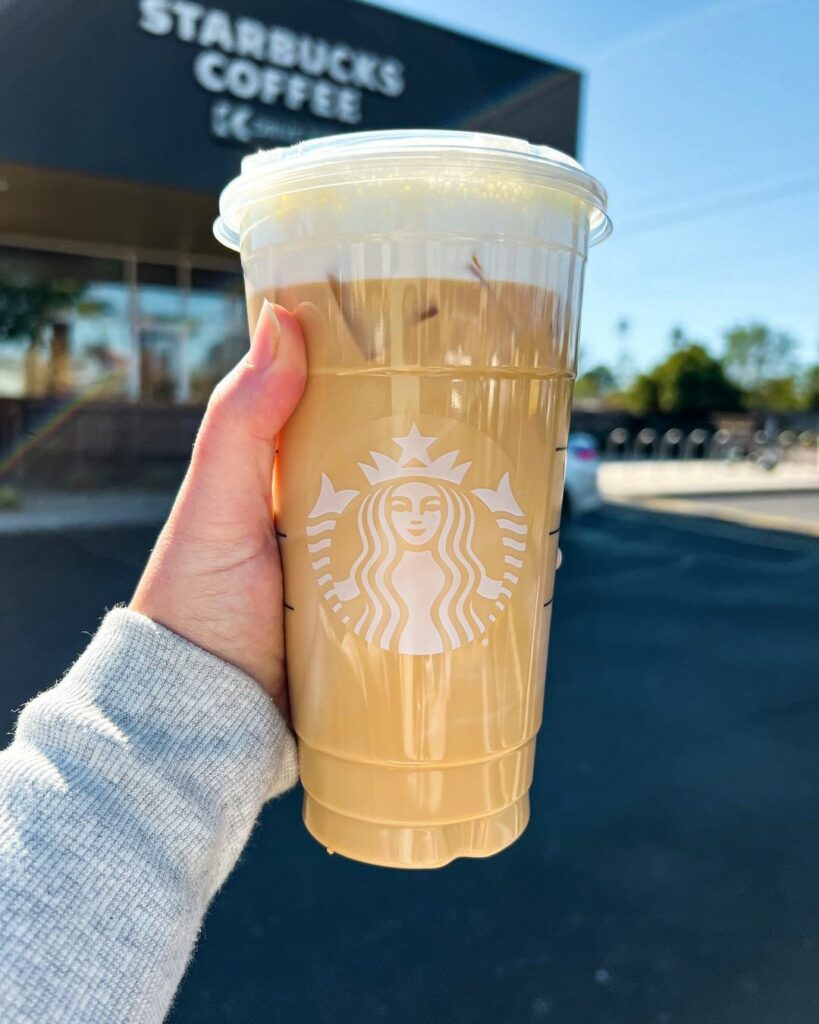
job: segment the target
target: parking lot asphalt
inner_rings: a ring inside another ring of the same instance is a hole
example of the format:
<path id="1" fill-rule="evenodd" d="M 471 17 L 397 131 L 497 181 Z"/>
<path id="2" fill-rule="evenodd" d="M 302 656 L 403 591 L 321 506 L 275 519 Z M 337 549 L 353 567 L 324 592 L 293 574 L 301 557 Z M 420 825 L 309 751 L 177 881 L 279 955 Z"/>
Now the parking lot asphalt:
<path id="1" fill-rule="evenodd" d="M 174 1024 L 318 1024 L 530 1024 L 814 1024 L 819 1018 L 819 656 L 819 540 L 618 507 L 566 525 L 560 538 L 563 551 L 553 622 L 546 715 L 539 741 L 530 829 L 512 849 L 487 861 L 460 861 L 438 872 L 405 873 L 368 867 L 327 855 L 301 828 L 299 792 L 268 805 L 238 867 L 215 902 L 170 1020 Z M 82 647 L 106 607 L 128 598 L 155 532 L 142 528 L 0 538 L 4 585 L 0 590 L 0 729 L 5 736 L 14 721 L 11 709 L 58 678 Z"/>

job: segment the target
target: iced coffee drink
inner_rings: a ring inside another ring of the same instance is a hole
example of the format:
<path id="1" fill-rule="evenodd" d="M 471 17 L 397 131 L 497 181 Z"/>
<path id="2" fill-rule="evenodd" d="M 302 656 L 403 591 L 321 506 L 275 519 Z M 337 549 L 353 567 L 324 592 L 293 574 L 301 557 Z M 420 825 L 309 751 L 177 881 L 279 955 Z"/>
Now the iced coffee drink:
<path id="1" fill-rule="evenodd" d="M 568 158 L 512 140 L 458 133 L 374 133 L 312 143 L 300 149 L 252 158 L 223 200 L 223 218 L 234 221 L 246 277 L 251 327 L 265 297 L 296 312 L 307 339 L 309 374 L 305 396 L 280 438 L 274 505 L 284 567 L 287 665 L 294 727 L 298 736 L 307 828 L 329 849 L 373 864 L 432 868 L 460 856 L 488 856 L 512 842 L 526 827 L 536 736 L 541 720 L 583 267 L 588 245 L 607 230 L 601 188 Z"/>

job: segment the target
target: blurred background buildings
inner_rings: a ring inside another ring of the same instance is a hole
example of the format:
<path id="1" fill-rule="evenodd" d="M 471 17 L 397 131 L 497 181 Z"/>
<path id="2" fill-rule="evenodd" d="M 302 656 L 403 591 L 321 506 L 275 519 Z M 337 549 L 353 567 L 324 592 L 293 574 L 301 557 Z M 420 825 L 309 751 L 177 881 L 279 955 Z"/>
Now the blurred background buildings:
<path id="1" fill-rule="evenodd" d="M 233 0 L 217 8 L 168 0 L 81 0 L 68 6 L 41 1 L 4 5 L 0 49 L 7 95 L 0 138 L 0 445 L 9 479 L 84 487 L 102 483 L 170 484 L 188 453 L 202 403 L 248 344 L 239 260 L 223 250 L 210 235 L 219 191 L 237 172 L 243 153 L 323 134 L 394 127 L 466 128 L 515 134 L 573 153 L 576 148 L 580 87 L 579 73 L 349 0 L 316 0 L 310 3 Z"/>

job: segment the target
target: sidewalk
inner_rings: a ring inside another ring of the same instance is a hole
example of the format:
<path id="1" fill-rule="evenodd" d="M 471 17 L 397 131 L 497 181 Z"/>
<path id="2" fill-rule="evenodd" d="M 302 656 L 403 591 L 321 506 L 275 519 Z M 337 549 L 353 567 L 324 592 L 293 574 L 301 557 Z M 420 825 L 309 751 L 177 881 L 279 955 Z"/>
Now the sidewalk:
<path id="1" fill-rule="evenodd" d="M 21 507 L 13 510 L 0 510 L 0 535 L 61 531 L 71 529 L 95 529 L 111 527 L 161 525 L 173 503 L 175 493 L 112 490 L 84 493 L 40 492 L 24 494 Z"/>
<path id="2" fill-rule="evenodd" d="M 819 535 L 819 470 L 804 466 L 779 466 L 769 472 L 745 463 L 673 462 L 602 462 L 599 473 L 600 491 L 606 501 L 689 515 L 719 518 L 759 527 Z M 0 535 L 114 527 L 161 525 L 171 507 L 176 494 L 169 492 L 111 490 L 85 493 L 35 492 L 24 494 L 20 509 L 0 511 Z"/>
<path id="3" fill-rule="evenodd" d="M 819 536 L 819 468 L 805 465 L 780 465 L 769 471 L 749 463 L 671 462 L 603 463 L 600 468 L 599 487 L 606 501 L 680 514 L 721 519 L 761 528 Z"/>

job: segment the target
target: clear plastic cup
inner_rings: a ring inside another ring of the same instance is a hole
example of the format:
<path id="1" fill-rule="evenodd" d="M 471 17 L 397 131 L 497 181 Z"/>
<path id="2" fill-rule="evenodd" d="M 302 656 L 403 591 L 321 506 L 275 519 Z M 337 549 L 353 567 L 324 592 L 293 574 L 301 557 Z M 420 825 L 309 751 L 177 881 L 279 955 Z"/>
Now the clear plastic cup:
<path id="1" fill-rule="evenodd" d="M 242 254 L 251 329 L 265 297 L 296 312 L 307 339 L 309 374 L 305 396 L 279 440 L 274 505 L 284 567 L 287 666 L 294 728 L 298 734 L 306 827 L 328 849 L 372 864 L 416 868 L 441 866 L 458 856 L 488 857 L 513 842 L 527 825 L 536 733 L 540 727 L 584 267 L 589 246 L 609 234 L 605 190 L 574 161 L 553 150 L 508 138 L 460 132 L 404 131 L 337 136 L 247 157 L 240 175 L 222 194 L 215 235 Z"/>

